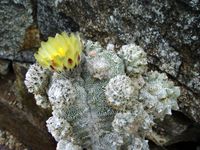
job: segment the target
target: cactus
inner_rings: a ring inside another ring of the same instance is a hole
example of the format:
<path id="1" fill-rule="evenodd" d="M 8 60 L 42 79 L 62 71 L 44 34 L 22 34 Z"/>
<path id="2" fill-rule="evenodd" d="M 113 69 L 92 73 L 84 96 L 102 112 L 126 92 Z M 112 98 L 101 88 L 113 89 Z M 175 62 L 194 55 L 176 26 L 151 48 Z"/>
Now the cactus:
<path id="1" fill-rule="evenodd" d="M 34 94 L 38 104 L 45 109 L 44 104 L 52 107 L 52 116 L 47 121 L 48 130 L 57 141 L 57 150 L 78 150 L 84 148 L 96 150 L 104 150 L 108 149 L 113 150 L 125 149 L 132 150 L 148 150 L 148 140 L 145 140 L 147 133 L 151 132 L 154 124 L 154 119 L 162 119 L 167 114 L 171 114 L 171 109 L 177 110 L 178 106 L 176 100 L 180 94 L 179 87 L 174 86 L 173 82 L 169 81 L 165 74 L 156 72 L 147 72 L 147 62 L 146 53 L 138 46 L 131 44 L 123 46 L 117 54 L 113 49 L 114 45 L 106 50 L 97 42 L 85 41 L 84 53 L 79 66 L 70 71 L 63 70 L 62 72 L 51 72 L 44 69 L 37 64 L 32 65 L 27 73 L 25 83 L 29 91 Z"/>

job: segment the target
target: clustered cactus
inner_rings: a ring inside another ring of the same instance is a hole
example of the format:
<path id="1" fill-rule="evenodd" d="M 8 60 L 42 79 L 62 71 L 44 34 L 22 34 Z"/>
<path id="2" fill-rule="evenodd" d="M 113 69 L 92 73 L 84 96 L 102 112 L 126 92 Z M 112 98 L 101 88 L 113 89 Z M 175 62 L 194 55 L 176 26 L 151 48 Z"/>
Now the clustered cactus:
<path id="1" fill-rule="evenodd" d="M 33 64 L 27 72 L 25 83 L 29 91 L 37 97 L 40 96 L 40 98 L 36 98 L 37 104 L 44 108 L 51 105 L 52 111 L 52 116 L 46 122 L 49 131 L 58 143 L 57 150 L 80 150 L 83 148 L 97 150 L 116 150 L 124 148 L 130 150 L 148 150 L 148 140 L 145 139 L 147 134 L 151 132 L 154 124 L 154 119 L 163 119 L 166 114 L 171 114 L 171 110 L 177 110 L 178 106 L 176 100 L 180 94 L 180 87 L 174 86 L 173 82 L 168 80 L 166 74 L 155 71 L 147 72 L 147 61 L 146 54 L 141 47 L 134 44 L 130 44 L 122 46 L 118 53 L 110 49 L 106 50 L 97 42 L 85 41 L 84 52 L 80 65 L 72 71 L 54 72 L 48 71 L 37 64 Z M 45 102 L 41 102 L 43 98 Z"/>
<path id="2" fill-rule="evenodd" d="M 29 69 L 27 74 L 26 75 L 25 85 L 27 86 L 29 92 L 34 94 L 34 96 L 36 100 L 36 104 L 42 107 L 42 108 L 46 108 L 50 107 L 50 104 L 47 98 L 46 93 L 46 89 L 48 88 L 49 78 L 51 74 L 51 72 L 47 69 L 42 68 L 38 63 L 34 63 L 36 64 L 31 65 Z"/>

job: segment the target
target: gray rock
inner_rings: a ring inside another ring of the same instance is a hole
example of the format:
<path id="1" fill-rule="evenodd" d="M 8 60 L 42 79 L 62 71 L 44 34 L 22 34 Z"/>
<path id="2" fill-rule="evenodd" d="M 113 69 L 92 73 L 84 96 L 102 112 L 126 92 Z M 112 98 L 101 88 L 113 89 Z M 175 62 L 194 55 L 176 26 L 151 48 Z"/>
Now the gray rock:
<path id="1" fill-rule="evenodd" d="M 3 59 L 14 60 L 12 61 L 23 62 L 33 63 L 35 62 L 34 53 L 33 51 L 27 50 L 25 51 L 20 51 L 18 52 L 14 55 L 9 52 L 0 52 L 0 58 Z"/>
<path id="2" fill-rule="evenodd" d="M 189 138 L 184 137 L 184 132 L 187 132 L 189 129 L 190 131 L 189 126 L 191 126 L 192 123 L 187 120 L 184 116 L 178 113 L 177 113 L 172 116 L 166 115 L 165 119 L 162 122 L 157 120 L 152 132 L 149 135 L 148 133 L 148 138 L 153 141 L 158 145 L 164 146 L 169 145 L 175 143 L 177 143 L 183 140 L 183 139 L 187 141 L 192 141 L 193 139 Z M 199 136 L 197 135 L 198 136 L 194 136 L 194 139 L 196 138 Z"/>
<path id="3" fill-rule="evenodd" d="M 200 8 L 200 1 L 198 0 L 180 0 L 194 10 L 198 10 L 199 12 Z"/>
<path id="4" fill-rule="evenodd" d="M 0 58 L 0 74 L 2 75 L 6 75 L 9 71 L 11 62 L 7 60 L 1 60 Z"/>
<path id="5" fill-rule="evenodd" d="M 200 122 L 200 111 L 199 113 L 200 105 L 200 100 L 198 95 L 193 93 L 192 92 L 188 90 L 183 87 L 181 89 L 181 93 L 182 93 L 179 99 L 179 106 L 181 111 L 191 119 L 197 122 Z"/>
<path id="6" fill-rule="evenodd" d="M 14 149 L 19 150 L 19 149 L 23 150 L 27 150 L 29 149 L 25 147 L 27 146 L 24 146 L 21 142 L 16 139 L 17 138 L 13 136 L 10 132 L 0 129 L 0 145 L 3 145 L 8 148 L 8 150 L 10 149 Z M 1 150 L 6 150 L 6 148 L 5 149 L 2 147 L 0 147 Z"/>
<path id="7" fill-rule="evenodd" d="M 26 29 L 33 23 L 32 14 L 32 10 L 31 1 L 29 0 L 21 1 L 23 0 L 1 0 L 0 3 L 0 21 L 1 19 L 0 26 L 0 35 L 1 33 L 0 42 L 0 56 L 4 56 L 8 59 L 14 59 L 16 54 L 20 50 L 24 40 L 25 34 Z"/>
<path id="8" fill-rule="evenodd" d="M 58 10 L 55 5 L 56 3 L 56 2 L 49 0 L 45 1 L 37 1 L 37 15 L 38 25 L 42 34 L 44 38 L 46 38 L 50 36 L 55 36 L 56 33 L 60 33 L 64 31 L 69 32 L 74 32 L 79 30 L 79 28 L 78 24 L 76 24 L 70 16 Z"/>
<path id="9" fill-rule="evenodd" d="M 71 17 L 76 23 L 80 25 L 80 29 L 86 37 L 90 37 L 103 43 L 113 42 L 119 45 L 123 43 L 127 43 L 133 41 L 140 45 L 148 54 L 148 61 L 152 64 L 156 66 L 161 70 L 175 77 L 182 83 L 187 84 L 189 88 L 195 91 L 199 91 L 199 87 L 198 83 L 199 75 L 195 76 L 189 75 L 193 72 L 198 72 L 192 67 L 195 63 L 199 69 L 198 59 L 199 57 L 198 49 L 199 45 L 200 25 L 199 0 L 163 1 L 150 1 L 142 0 L 130 1 L 126 0 L 122 1 L 104 1 L 106 0 L 98 1 L 97 0 L 91 1 L 88 0 L 84 1 L 73 0 L 75 1 L 57 1 L 53 3 L 48 0 L 47 3 L 51 6 L 53 13 L 59 12 Z M 43 20 L 41 29 L 43 29 L 50 24 L 43 19 Z M 56 18 L 52 15 L 48 15 L 44 18 Z M 57 27 L 64 26 L 65 22 L 60 22 L 61 24 Z M 191 70 L 187 70 L 184 66 L 190 66 Z M 182 74 L 181 78 L 178 74 Z M 56 26 L 58 25 L 52 22 Z"/>

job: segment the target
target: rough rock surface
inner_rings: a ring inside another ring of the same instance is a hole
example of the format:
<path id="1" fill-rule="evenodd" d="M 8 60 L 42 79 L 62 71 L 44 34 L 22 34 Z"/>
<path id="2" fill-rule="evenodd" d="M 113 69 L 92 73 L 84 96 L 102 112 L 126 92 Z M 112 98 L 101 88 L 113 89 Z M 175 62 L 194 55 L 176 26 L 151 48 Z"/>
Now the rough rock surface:
<path id="1" fill-rule="evenodd" d="M 120 42 L 127 43 L 131 41 L 135 41 L 146 50 L 148 54 L 152 56 L 150 60 L 153 64 L 158 66 L 162 70 L 176 77 L 180 72 L 179 71 L 181 63 L 186 59 L 181 53 L 190 53 L 189 46 L 193 52 L 196 52 L 197 56 L 194 57 L 198 60 L 199 34 L 199 30 L 200 16 L 198 12 L 192 10 L 188 10 L 186 6 L 176 1 L 170 2 L 166 0 L 162 1 L 154 1 L 149 2 L 145 0 L 141 1 L 137 0 L 133 2 L 128 0 L 120 1 L 88 1 L 80 1 L 76 0 L 74 1 L 62 1 L 56 5 L 52 4 L 56 10 L 72 17 L 72 19 L 80 25 L 80 29 L 86 36 L 95 38 L 99 41 L 107 42 L 110 41 L 117 44 Z M 188 79 L 192 81 L 192 77 Z M 198 7 L 197 3 L 195 7 Z M 190 63 L 192 65 L 196 64 Z"/>
<path id="2" fill-rule="evenodd" d="M 53 1 L 49 0 L 47 1 L 37 1 L 37 15 L 38 25 L 42 34 L 45 39 L 50 36 L 54 36 L 56 33 L 60 33 L 63 31 L 73 32 L 79 30 L 79 26 L 72 20 L 71 16 L 69 16 L 63 13 L 64 12 L 57 11 L 57 8 L 55 7 L 56 3 L 56 1 Z"/>
<path id="3" fill-rule="evenodd" d="M 125 0 L 120 1 L 114 0 L 86 0 L 82 1 L 76 0 L 48 0 L 44 1 L 36 0 L 1 0 L 0 3 L 0 58 L 21 62 L 34 62 L 33 53 L 32 48 L 38 47 L 40 39 L 39 33 L 42 39 L 46 39 L 49 35 L 53 36 L 56 33 L 64 30 L 69 31 L 74 31 L 81 30 L 84 36 L 91 39 L 99 41 L 103 44 L 113 43 L 117 49 L 119 45 L 126 44 L 133 41 L 147 52 L 148 56 L 149 67 L 167 73 L 169 77 L 178 83 L 181 87 L 181 96 L 179 100 L 179 109 L 189 118 L 188 122 L 194 121 L 200 123 L 200 97 L 200 64 L 199 60 L 200 56 L 200 0 L 176 0 L 172 1 L 166 0 L 154 0 L 150 1 L 144 0 L 137 0 L 133 1 Z M 28 105 L 28 110 L 34 108 L 29 114 L 35 113 L 35 108 L 33 100 L 25 98 L 14 98 L 15 100 L 10 95 L 0 99 L 0 104 L 5 104 L 1 102 L 6 99 L 9 105 L 2 105 L 2 108 L 10 108 L 0 110 L 3 115 L 0 115 L 1 126 L 5 126 L 9 120 L 10 124 L 6 129 L 9 129 L 17 116 L 15 115 L 16 111 L 12 105 L 20 109 Z M 16 65 L 10 65 L 10 70 L 3 71 L 3 75 L 8 71 L 9 73 L 0 77 L 0 85 L 4 85 L 5 80 L 9 82 L 9 86 L 1 88 L 1 93 L 9 93 L 8 91 L 13 90 L 13 85 L 15 73 L 17 74 L 25 71 L 18 68 L 18 72 L 13 72 L 11 68 L 15 69 L 20 63 Z M 194 133 L 199 131 L 198 124 L 192 131 L 188 129 L 176 138 L 185 137 L 186 133 Z M 29 146 L 33 145 L 34 141 L 29 141 L 21 135 L 21 139 Z M 11 133 L 15 135 L 20 135 L 17 124 L 15 129 L 10 129 Z M 18 78 L 17 82 L 21 87 L 23 78 Z M 22 94 L 26 93 L 25 88 L 21 88 Z M 19 121 L 18 124 L 24 122 L 30 116 L 23 120 Z M 21 110 L 16 114 L 23 116 Z M 3 117 L 13 115 L 10 119 Z M 13 78 L 11 82 L 5 78 Z M 194 134 L 186 134 L 191 137 Z M 42 114 L 38 109 L 38 114 Z M 32 28 L 33 23 L 36 27 Z M 194 140 L 190 137 L 189 141 Z M 19 95 L 20 91 L 15 94 Z"/>
<path id="4" fill-rule="evenodd" d="M 2 75 L 6 75 L 9 71 L 10 70 L 10 66 L 11 62 L 7 60 L 1 60 L 0 58 L 0 74 Z"/>
<path id="5" fill-rule="evenodd" d="M 2 130 L 0 130 L 0 145 L 4 145 L 8 147 L 9 149 L 14 150 L 12 149 L 17 150 L 28 150 L 25 146 L 16 139 L 13 135 L 6 131 Z"/>
<path id="6" fill-rule="evenodd" d="M 45 121 L 48 116 L 48 112 L 41 109 L 36 106 L 33 96 L 29 94 L 25 87 L 24 83 L 25 73 L 27 72 L 27 68 L 29 64 L 15 62 L 13 65 L 14 71 L 16 76 L 13 76 L 13 73 L 11 72 L 5 76 L 2 76 L 0 79 L 0 128 L 11 133 L 15 137 L 21 142 L 29 149 L 37 150 L 40 149 L 55 149 L 54 141 L 49 135 L 45 126 Z"/>
<path id="7" fill-rule="evenodd" d="M 0 3 L 0 29 L 1 36 L 0 39 L 0 56 L 5 57 L 8 59 L 14 59 L 16 54 L 20 51 L 24 41 L 26 29 L 33 23 L 32 11 L 31 1 L 29 0 L 23 0 L 25 1 L 19 0 L 1 0 Z"/>

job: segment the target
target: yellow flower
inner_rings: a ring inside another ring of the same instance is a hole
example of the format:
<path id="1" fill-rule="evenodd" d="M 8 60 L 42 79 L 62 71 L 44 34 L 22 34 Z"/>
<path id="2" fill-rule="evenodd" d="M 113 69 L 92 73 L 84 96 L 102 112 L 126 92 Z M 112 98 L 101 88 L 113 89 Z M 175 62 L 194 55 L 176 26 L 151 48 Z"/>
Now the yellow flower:
<path id="1" fill-rule="evenodd" d="M 57 71 L 61 71 L 66 68 L 67 69 L 71 69 L 78 65 L 80 62 L 80 57 L 82 50 L 82 45 L 81 40 L 78 33 L 75 33 L 77 34 L 72 33 L 68 35 L 66 32 L 62 32 L 61 34 L 55 34 L 57 35 L 53 38 L 54 37 L 49 37 L 47 42 L 41 42 L 41 46 L 36 54 L 34 55 L 38 63 L 45 68 L 50 68 Z"/>

